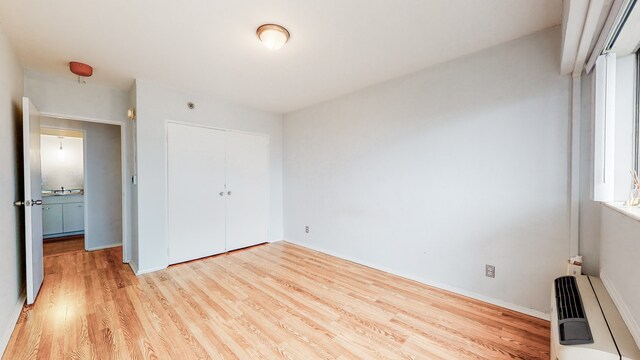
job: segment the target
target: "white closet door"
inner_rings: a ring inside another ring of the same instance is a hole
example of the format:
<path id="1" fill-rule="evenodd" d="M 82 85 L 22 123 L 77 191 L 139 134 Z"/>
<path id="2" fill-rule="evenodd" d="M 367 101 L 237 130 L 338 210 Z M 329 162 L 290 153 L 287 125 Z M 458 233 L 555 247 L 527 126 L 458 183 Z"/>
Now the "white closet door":
<path id="1" fill-rule="evenodd" d="M 169 263 L 173 264 L 225 252 L 225 197 L 219 194 L 224 191 L 225 179 L 225 132 L 194 126 L 169 123 L 168 128 L 168 222 L 169 244 Z"/>
<path id="2" fill-rule="evenodd" d="M 269 241 L 268 240 L 269 205 L 268 137 L 256 135 L 228 132 L 227 137 L 226 159 L 227 195 L 227 234 L 226 241 L 227 251 L 241 248 Z"/>

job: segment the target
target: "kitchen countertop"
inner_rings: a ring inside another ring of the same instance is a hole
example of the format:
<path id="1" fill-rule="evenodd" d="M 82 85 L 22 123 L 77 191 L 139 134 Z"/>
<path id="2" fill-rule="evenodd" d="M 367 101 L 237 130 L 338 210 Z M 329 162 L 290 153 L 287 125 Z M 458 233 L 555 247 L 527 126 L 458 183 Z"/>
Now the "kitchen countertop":
<path id="1" fill-rule="evenodd" d="M 67 196 L 80 195 L 84 195 L 84 191 L 82 190 L 65 190 L 64 192 L 60 192 L 46 191 L 46 190 L 41 192 L 43 197 L 57 196 Z"/>

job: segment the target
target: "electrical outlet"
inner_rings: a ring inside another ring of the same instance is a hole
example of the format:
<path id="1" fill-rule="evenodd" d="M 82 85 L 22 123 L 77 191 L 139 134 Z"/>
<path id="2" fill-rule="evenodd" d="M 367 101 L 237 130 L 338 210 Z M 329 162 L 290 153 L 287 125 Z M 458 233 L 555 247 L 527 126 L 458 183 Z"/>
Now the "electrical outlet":
<path id="1" fill-rule="evenodd" d="M 495 278 L 495 266 L 487 264 L 485 270 L 485 276 L 491 278 Z"/>
<path id="2" fill-rule="evenodd" d="M 308 226 L 305 226 L 305 233 L 309 234 L 310 232 L 310 226 L 306 225 Z"/>

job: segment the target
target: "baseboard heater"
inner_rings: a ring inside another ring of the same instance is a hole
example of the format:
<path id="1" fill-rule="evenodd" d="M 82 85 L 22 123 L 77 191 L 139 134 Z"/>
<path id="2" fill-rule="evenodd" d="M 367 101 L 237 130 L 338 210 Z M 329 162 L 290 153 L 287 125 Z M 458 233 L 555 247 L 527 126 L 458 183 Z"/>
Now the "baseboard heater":
<path id="1" fill-rule="evenodd" d="M 587 276 L 563 276 L 554 281 L 552 291 L 551 308 L 551 360 L 586 360 L 597 359 L 640 360 L 640 351 L 600 278 Z"/>

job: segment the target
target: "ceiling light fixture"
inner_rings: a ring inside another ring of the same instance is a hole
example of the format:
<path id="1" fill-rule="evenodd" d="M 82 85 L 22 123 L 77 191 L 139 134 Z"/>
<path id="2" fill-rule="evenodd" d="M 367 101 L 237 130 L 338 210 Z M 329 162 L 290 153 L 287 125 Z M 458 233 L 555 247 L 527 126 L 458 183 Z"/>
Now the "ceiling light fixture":
<path id="1" fill-rule="evenodd" d="M 271 50 L 276 50 L 281 48 L 289 40 L 290 34 L 288 30 L 283 27 L 279 25 L 273 24 L 264 24 L 257 28 L 256 32 L 258 37 L 262 42 L 264 46 Z"/>
<path id="2" fill-rule="evenodd" d="M 69 63 L 70 71 L 74 74 L 78 76 L 78 83 L 84 84 L 86 83 L 85 78 L 92 76 L 93 72 L 93 68 L 89 65 L 82 63 L 73 61 Z"/>
<path id="3" fill-rule="evenodd" d="M 60 136 L 58 136 L 59 141 L 58 158 L 59 161 L 62 162 L 65 160 L 65 155 L 63 145 L 63 141 L 64 137 Z"/>

